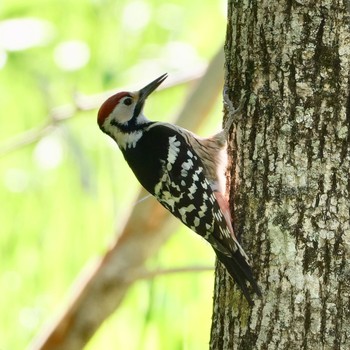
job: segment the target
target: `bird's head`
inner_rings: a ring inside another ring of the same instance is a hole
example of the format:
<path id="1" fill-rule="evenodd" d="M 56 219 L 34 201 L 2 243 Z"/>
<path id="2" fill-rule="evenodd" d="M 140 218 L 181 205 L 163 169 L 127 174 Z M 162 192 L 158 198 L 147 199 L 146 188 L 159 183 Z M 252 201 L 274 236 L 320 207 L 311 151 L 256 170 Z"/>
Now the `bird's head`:
<path id="1" fill-rule="evenodd" d="M 113 129 L 118 128 L 124 131 L 133 130 L 147 121 L 142 112 L 144 104 L 148 96 L 167 78 L 167 74 L 164 74 L 153 81 L 140 90 L 135 92 L 120 92 L 110 97 L 103 103 L 98 112 L 98 119 L 97 117 L 98 124 L 101 130 L 109 134 L 114 134 Z"/>

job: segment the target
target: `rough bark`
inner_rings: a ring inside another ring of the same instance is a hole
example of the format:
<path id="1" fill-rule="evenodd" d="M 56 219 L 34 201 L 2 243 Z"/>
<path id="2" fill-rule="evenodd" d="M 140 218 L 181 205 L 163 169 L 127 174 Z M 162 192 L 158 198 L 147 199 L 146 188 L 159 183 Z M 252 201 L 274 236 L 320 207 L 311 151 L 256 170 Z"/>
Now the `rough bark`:
<path id="1" fill-rule="evenodd" d="M 236 120 L 228 153 L 232 157 L 231 176 L 231 206 L 234 210 L 236 232 L 240 235 L 243 245 L 251 257 L 253 268 L 263 291 L 263 299 L 257 299 L 251 309 L 219 265 L 216 274 L 212 330 L 210 349 L 350 349 L 350 175 L 350 1 L 267 1 L 229 0 L 227 35 L 225 48 L 226 60 L 226 87 L 235 106 L 245 94 L 246 100 L 242 115 Z"/>

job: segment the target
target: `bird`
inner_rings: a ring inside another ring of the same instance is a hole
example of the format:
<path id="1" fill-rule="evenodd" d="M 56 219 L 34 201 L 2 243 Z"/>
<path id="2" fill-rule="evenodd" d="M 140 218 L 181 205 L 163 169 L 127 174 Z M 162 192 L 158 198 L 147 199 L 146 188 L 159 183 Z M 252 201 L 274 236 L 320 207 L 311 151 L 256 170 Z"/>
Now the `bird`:
<path id="1" fill-rule="evenodd" d="M 152 195 L 169 211 L 184 224 L 196 233 L 203 237 L 212 247 L 218 259 L 225 267 L 233 279 L 238 285 L 250 305 L 254 305 L 252 297 L 253 292 L 261 298 L 261 290 L 254 277 L 249 260 L 234 232 L 228 202 L 225 196 L 225 190 L 226 142 L 229 130 L 233 122 L 232 115 L 228 120 L 221 131 L 210 137 L 201 137 L 186 129 L 170 123 L 149 120 L 144 114 L 143 110 L 147 97 L 169 76 L 165 73 L 138 91 L 130 92 L 124 91 L 114 94 L 105 101 L 98 110 L 97 123 L 102 132 L 110 136 L 117 144 L 130 168 L 142 186 Z M 252 291 L 248 288 L 248 282 L 251 287 Z"/>

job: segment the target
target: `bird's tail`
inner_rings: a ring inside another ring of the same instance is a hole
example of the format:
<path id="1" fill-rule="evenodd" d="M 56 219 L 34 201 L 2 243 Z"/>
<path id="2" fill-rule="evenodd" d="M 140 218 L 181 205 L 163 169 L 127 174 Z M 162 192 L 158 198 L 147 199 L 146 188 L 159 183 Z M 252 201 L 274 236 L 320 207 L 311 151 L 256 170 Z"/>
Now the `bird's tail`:
<path id="1" fill-rule="evenodd" d="M 262 295 L 261 291 L 252 273 L 252 269 L 246 259 L 241 253 L 238 248 L 230 257 L 218 250 L 214 249 L 216 253 L 218 259 L 225 267 L 234 280 L 238 285 L 242 291 L 249 304 L 253 307 L 254 303 L 251 297 L 251 293 L 248 288 L 247 283 L 248 281 L 252 289 L 260 298 Z"/>

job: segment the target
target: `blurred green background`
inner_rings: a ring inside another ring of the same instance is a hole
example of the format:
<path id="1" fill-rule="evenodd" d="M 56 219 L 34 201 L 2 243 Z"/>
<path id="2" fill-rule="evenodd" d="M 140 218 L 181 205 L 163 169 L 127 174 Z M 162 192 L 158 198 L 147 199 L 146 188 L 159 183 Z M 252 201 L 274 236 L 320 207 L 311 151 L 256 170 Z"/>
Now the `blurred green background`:
<path id="1" fill-rule="evenodd" d="M 0 350 L 24 350 L 46 321 L 58 312 L 73 282 L 83 267 L 93 258 L 101 255 L 115 238 L 115 229 L 134 203 L 139 187 L 117 148 L 96 126 L 96 110 L 75 112 L 73 117 L 52 127 L 34 142 L 9 153 L 5 147 L 15 137 L 50 122 L 49 116 L 54 107 L 74 103 L 75 96 L 80 94 L 89 95 L 124 86 L 141 86 L 167 71 L 171 77 L 206 65 L 224 41 L 226 24 L 225 1 L 177 0 L 172 1 L 154 0 L 74 0 L 9 0 L 0 2 L 0 114 L 1 118 L 0 139 L 0 196 L 1 200 L 0 225 Z M 213 272 L 162 275 L 153 280 L 137 282 L 115 314 L 107 320 L 88 345 L 86 349 L 204 349 L 208 346 L 211 318 Z M 214 255 L 209 246 L 181 225 L 179 230 L 149 263 L 154 267 L 166 268 L 196 265 L 214 265 Z M 182 85 L 159 93 L 149 100 L 145 113 L 153 119 L 171 121 L 185 99 L 190 87 Z M 217 105 L 211 114 L 212 122 L 200 132 L 204 135 L 216 131 L 221 123 L 221 103 L 218 99 Z"/>

